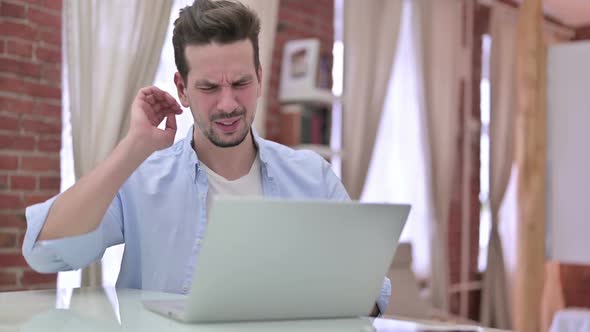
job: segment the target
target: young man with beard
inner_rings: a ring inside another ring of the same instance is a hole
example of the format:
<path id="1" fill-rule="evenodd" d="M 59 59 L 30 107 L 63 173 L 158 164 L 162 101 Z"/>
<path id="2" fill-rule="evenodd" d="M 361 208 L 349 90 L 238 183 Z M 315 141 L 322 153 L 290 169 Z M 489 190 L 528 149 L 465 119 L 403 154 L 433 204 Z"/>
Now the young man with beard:
<path id="1" fill-rule="evenodd" d="M 126 243 L 117 286 L 178 293 L 188 292 L 207 224 L 207 214 L 214 196 L 257 196 L 287 198 L 349 200 L 346 191 L 325 160 L 313 152 L 299 151 L 262 139 L 252 129 L 263 74 L 259 59 L 258 40 L 260 25 L 257 15 L 239 2 L 198 0 L 182 10 L 174 24 L 173 40 L 177 70 L 174 79 L 181 104 L 191 110 L 196 124 L 185 139 L 173 145 L 176 129 L 175 116 L 183 111 L 173 97 L 156 87 L 146 87 L 139 91 L 132 105 L 130 127 L 127 135 L 104 161 L 67 191 L 45 202 L 28 208 L 26 214 L 28 226 L 23 247 L 23 254 L 30 265 L 39 272 L 52 272 L 79 269 L 101 258 L 106 248 L 115 244 Z M 380 311 L 385 310 L 390 294 L 390 284 L 387 278 L 377 302 Z M 164 130 L 156 128 L 165 118 L 167 123 Z"/>

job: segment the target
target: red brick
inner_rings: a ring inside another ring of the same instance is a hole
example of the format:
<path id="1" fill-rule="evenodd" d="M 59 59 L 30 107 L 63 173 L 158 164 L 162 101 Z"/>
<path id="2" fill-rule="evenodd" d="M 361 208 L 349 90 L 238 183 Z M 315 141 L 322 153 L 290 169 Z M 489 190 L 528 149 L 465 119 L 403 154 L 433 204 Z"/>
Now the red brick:
<path id="1" fill-rule="evenodd" d="M 7 72 L 17 74 L 24 76 L 35 78 L 41 78 L 41 69 L 39 64 L 14 59 L 0 58 L 0 72 Z"/>
<path id="2" fill-rule="evenodd" d="M 18 228 L 21 230 L 17 235 L 17 248 L 22 248 L 23 242 L 24 244 L 24 239 L 26 231 L 23 229 Z"/>
<path id="3" fill-rule="evenodd" d="M 23 290 L 54 290 L 56 287 L 56 282 L 51 282 L 53 283 L 45 284 L 38 284 L 26 286 L 23 287 Z"/>
<path id="4" fill-rule="evenodd" d="M 46 116 L 56 117 L 61 119 L 62 111 L 61 104 L 57 103 L 58 104 L 53 104 L 41 102 L 36 104 L 35 109 L 35 114 Z"/>
<path id="5" fill-rule="evenodd" d="M 15 78 L 2 78 L 0 81 L 0 91 L 9 92 L 25 95 L 43 98 L 50 98 L 58 100 L 61 99 L 61 88 L 50 85 L 31 82 L 25 81 L 21 79 Z"/>
<path id="6" fill-rule="evenodd" d="M 0 3 L 0 16 L 14 18 L 24 18 L 26 13 L 26 11 L 25 7 L 19 4 L 5 2 L 1 2 L 3 3 Z"/>
<path id="7" fill-rule="evenodd" d="M 0 170 L 16 170 L 18 167 L 18 157 L 16 156 L 12 156 L 0 155 Z"/>
<path id="8" fill-rule="evenodd" d="M 0 209 L 8 209 L 15 210 L 23 208 L 23 201 L 20 194 L 10 193 L 0 193 Z"/>
<path id="9" fill-rule="evenodd" d="M 30 285 L 43 284 L 56 283 L 57 278 L 57 274 L 54 273 L 50 274 L 43 274 L 32 271 L 25 271 L 23 274 L 21 281 L 23 285 L 27 286 Z"/>
<path id="10" fill-rule="evenodd" d="M 59 160 L 58 158 L 40 157 L 22 157 L 22 169 L 30 171 L 59 171 L 60 167 Z"/>
<path id="11" fill-rule="evenodd" d="M 0 130 L 8 130 L 17 131 L 19 127 L 19 123 L 18 118 L 14 117 L 0 115 Z"/>
<path id="12" fill-rule="evenodd" d="M 37 180 L 35 176 L 20 176 L 12 175 L 14 176 L 10 176 L 10 185 L 12 190 L 35 190 L 37 186 Z"/>
<path id="13" fill-rule="evenodd" d="M 54 82 L 58 84 L 61 84 L 61 68 L 58 67 L 60 66 L 52 66 L 44 65 L 41 70 L 41 78 L 48 81 Z"/>
<path id="14" fill-rule="evenodd" d="M 4 190 L 8 188 L 8 176 L 6 175 L 0 175 L 0 190 Z M 1 227 L 2 227 L 1 223 L 0 226 Z"/>
<path id="15" fill-rule="evenodd" d="M 25 0 L 24 2 L 49 10 L 57 11 L 61 11 L 62 7 L 62 0 Z"/>
<path id="16" fill-rule="evenodd" d="M 0 292 L 5 292 L 22 291 L 23 289 L 23 287 L 19 285 L 10 285 L 4 286 L 0 285 Z"/>
<path id="17" fill-rule="evenodd" d="M 6 53 L 11 55 L 15 55 L 28 58 L 31 58 L 33 53 L 33 46 L 31 42 L 24 41 L 8 40 L 6 43 Z"/>
<path id="18" fill-rule="evenodd" d="M 24 258 L 20 252 L 16 253 L 0 253 L 0 266 L 5 267 L 24 267 L 28 266 Z"/>
<path id="19" fill-rule="evenodd" d="M 17 248 L 17 234 L 14 232 L 4 231 L 0 231 L 0 249 L 8 249 Z"/>
<path id="20" fill-rule="evenodd" d="M 59 176 L 41 176 L 39 179 L 39 189 L 42 190 L 49 190 L 60 191 L 61 179 Z"/>
<path id="21" fill-rule="evenodd" d="M 0 271 L 0 286 L 15 285 L 17 284 L 17 272 L 13 271 Z"/>
<path id="22" fill-rule="evenodd" d="M 62 58 L 61 57 L 61 51 L 43 47 L 37 47 L 35 52 L 37 60 L 41 60 L 46 62 L 55 63 L 61 63 Z"/>
<path id="23" fill-rule="evenodd" d="M 35 149 L 35 137 L 31 136 L 26 136 L 4 135 L 0 135 L 0 149 L 5 150 L 13 150 L 30 151 Z"/>
<path id="24" fill-rule="evenodd" d="M 23 119 L 22 122 L 21 128 L 28 132 L 39 133 L 61 133 L 61 123 L 56 121 L 52 122 L 45 121 L 39 120 L 27 119 Z"/>
<path id="25" fill-rule="evenodd" d="M 19 113 L 29 113 L 33 112 L 35 103 L 33 101 L 18 99 L 7 97 L 0 96 L 0 111 L 7 111 Z"/>
<path id="26" fill-rule="evenodd" d="M 55 46 L 61 46 L 62 42 L 61 29 L 46 29 L 39 31 L 36 37 L 37 40 L 46 43 L 51 44 Z"/>
<path id="27" fill-rule="evenodd" d="M 52 138 L 54 139 L 43 139 L 38 142 L 38 150 L 40 151 L 53 152 L 59 152 L 61 148 L 61 139 L 57 138 Z"/>
<path id="28" fill-rule="evenodd" d="M 0 214 L 0 227 L 7 228 L 15 228 L 24 229 L 26 225 L 26 222 L 24 214 Z"/>
<path id="29" fill-rule="evenodd" d="M 30 21 L 39 25 L 57 28 L 61 28 L 61 15 L 52 13 L 45 12 L 34 8 L 30 8 L 28 12 L 28 18 Z"/>
<path id="30" fill-rule="evenodd" d="M 25 195 L 24 203 L 24 207 L 33 205 L 35 204 L 44 202 L 53 197 L 55 195 L 47 194 L 32 194 L 28 195 Z"/>
<path id="31" fill-rule="evenodd" d="M 37 33 L 30 25 L 20 23 L 4 21 L 0 23 L 0 32 L 1 30 L 4 37 L 13 37 L 22 38 L 28 40 L 34 40 Z"/>

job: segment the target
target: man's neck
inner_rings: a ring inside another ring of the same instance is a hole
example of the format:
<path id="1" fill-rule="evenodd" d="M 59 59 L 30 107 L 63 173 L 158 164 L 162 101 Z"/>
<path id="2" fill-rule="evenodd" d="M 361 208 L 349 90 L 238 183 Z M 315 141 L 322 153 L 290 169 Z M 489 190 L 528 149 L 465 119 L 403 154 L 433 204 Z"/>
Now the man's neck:
<path id="1" fill-rule="evenodd" d="M 193 135 L 193 148 L 197 153 L 200 162 L 203 162 L 206 166 L 217 174 L 229 180 L 234 180 L 248 174 L 256 157 L 256 149 L 251 131 L 246 137 L 242 143 L 234 147 L 222 148 L 216 146 L 199 131 L 195 129 Z"/>

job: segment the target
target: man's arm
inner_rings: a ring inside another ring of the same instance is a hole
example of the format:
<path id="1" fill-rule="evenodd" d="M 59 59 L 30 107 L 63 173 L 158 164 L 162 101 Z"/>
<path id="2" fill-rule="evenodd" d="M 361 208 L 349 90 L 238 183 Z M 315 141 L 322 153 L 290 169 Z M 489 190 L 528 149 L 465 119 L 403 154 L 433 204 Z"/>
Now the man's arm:
<path id="1" fill-rule="evenodd" d="M 49 240 L 89 233 L 97 228 L 119 189 L 127 179 L 135 170 L 151 153 L 172 145 L 176 131 L 176 123 L 175 116 L 183 111 L 172 96 L 154 86 L 140 89 L 133 103 L 129 133 L 112 152 L 106 160 L 101 163 L 92 171 L 83 177 L 73 186 L 57 198 L 50 210 L 37 240 Z M 156 127 L 166 118 L 166 130 L 161 130 Z"/>

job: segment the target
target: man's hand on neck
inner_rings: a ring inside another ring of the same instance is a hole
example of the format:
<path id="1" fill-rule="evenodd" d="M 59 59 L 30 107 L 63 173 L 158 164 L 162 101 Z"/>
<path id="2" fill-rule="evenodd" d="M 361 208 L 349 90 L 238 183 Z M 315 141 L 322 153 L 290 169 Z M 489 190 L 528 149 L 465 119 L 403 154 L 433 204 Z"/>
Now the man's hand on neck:
<path id="1" fill-rule="evenodd" d="M 223 148 L 215 145 L 195 127 L 193 135 L 193 141 L 192 148 L 196 151 L 199 161 L 203 163 L 217 174 L 229 180 L 234 180 L 248 174 L 256 157 L 257 152 L 253 137 L 252 130 L 238 146 Z"/>

